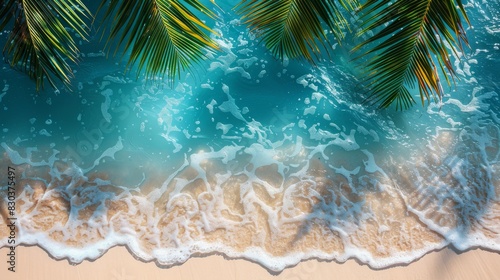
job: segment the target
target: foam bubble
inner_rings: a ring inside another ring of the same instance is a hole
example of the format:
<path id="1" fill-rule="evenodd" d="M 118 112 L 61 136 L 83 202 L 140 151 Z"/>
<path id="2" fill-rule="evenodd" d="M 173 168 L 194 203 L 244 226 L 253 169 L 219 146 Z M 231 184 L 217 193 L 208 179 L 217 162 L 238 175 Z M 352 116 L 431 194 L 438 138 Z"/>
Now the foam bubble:
<path id="1" fill-rule="evenodd" d="M 217 105 L 217 103 L 213 98 L 212 101 L 205 107 L 209 110 L 210 114 L 213 114 L 214 110 L 213 112 L 214 108 L 214 105 Z"/>
<path id="2" fill-rule="evenodd" d="M 234 126 L 231 124 L 223 124 L 219 122 L 216 125 L 216 129 L 218 129 L 222 130 L 222 134 L 227 134 L 227 132 Z"/>

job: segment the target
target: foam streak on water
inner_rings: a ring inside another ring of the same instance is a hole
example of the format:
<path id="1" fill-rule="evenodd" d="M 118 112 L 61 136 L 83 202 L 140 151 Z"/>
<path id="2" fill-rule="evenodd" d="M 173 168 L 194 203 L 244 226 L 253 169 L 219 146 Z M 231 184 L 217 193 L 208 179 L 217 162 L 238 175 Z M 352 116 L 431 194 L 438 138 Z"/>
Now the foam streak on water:
<path id="1" fill-rule="evenodd" d="M 363 91 L 343 60 L 347 61 L 340 49 L 334 61 L 323 61 L 316 69 L 292 60 L 277 61 L 229 14 L 223 14 L 216 28 L 222 37 L 215 37 L 223 51 L 208 57 L 203 74 L 186 75 L 171 89 L 165 84 L 134 80 L 118 71 L 119 67 L 102 56 L 98 45 L 83 45 L 85 58 L 74 83 L 77 87 L 73 93 L 45 91 L 37 95 L 26 78 L 6 68 L 2 69 L 3 83 L 0 87 L 1 149 L 0 171 L 12 165 L 17 171 L 16 214 L 18 218 L 18 243 L 42 246 L 55 258 L 66 258 L 75 263 L 98 258 L 111 246 L 126 245 L 138 258 L 166 265 L 182 263 L 192 256 L 219 252 L 231 257 L 251 259 L 276 272 L 310 257 L 343 262 L 352 257 L 377 268 L 413 261 L 430 251 L 451 245 L 460 250 L 478 247 L 500 251 L 500 89 L 494 76 L 500 60 L 499 45 L 497 0 L 483 5 L 470 0 L 466 5 L 475 28 L 469 30 L 473 51 L 452 58 L 461 81 L 438 103 L 404 112 L 382 111 L 360 105 Z M 7 176 L 0 176 L 0 246 L 7 246 Z"/>

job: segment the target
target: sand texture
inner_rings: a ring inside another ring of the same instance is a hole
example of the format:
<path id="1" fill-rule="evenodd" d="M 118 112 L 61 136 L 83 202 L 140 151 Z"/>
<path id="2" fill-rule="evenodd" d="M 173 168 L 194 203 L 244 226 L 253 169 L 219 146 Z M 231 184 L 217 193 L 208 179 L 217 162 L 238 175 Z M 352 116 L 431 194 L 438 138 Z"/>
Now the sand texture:
<path id="1" fill-rule="evenodd" d="M 4 260 L 0 268 L 0 278 L 4 280 L 11 279 L 26 279 L 35 280 L 49 279 L 53 280 L 64 279 L 127 280 L 152 279 L 171 279 L 186 280 L 190 279 L 217 280 L 236 279 L 240 280 L 251 279 L 265 280 L 270 279 L 276 280 L 280 279 L 295 280 L 330 279 L 466 279 L 497 279 L 500 275 L 500 254 L 481 250 L 473 250 L 458 254 L 449 249 L 431 253 L 417 261 L 407 266 L 398 266 L 381 270 L 372 270 L 368 266 L 358 264 L 355 260 L 350 260 L 343 264 L 332 262 L 319 262 L 314 260 L 303 262 L 276 275 L 271 274 L 265 269 L 259 265 L 245 260 L 228 260 L 221 256 L 212 256 L 197 258 L 192 258 L 182 265 L 166 268 L 159 267 L 154 263 L 145 263 L 135 259 L 124 247 L 116 247 L 111 249 L 103 256 L 95 261 L 86 261 L 78 265 L 71 265 L 65 260 L 55 260 L 51 258 L 40 247 L 18 247 L 16 251 L 17 255 L 15 273 L 8 271 Z M 2 247 L 0 255 L 5 257 L 7 249 Z"/>

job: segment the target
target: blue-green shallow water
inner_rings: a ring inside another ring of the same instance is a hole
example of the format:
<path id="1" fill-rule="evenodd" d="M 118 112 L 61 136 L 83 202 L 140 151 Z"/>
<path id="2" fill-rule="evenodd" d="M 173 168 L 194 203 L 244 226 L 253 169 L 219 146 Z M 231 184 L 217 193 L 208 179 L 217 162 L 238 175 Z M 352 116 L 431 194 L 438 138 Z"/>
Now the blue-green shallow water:
<path id="1" fill-rule="evenodd" d="M 0 116 L 2 167 L 15 166 L 19 175 L 18 193 L 19 243 L 40 245 L 56 258 L 67 258 L 74 262 L 97 257 L 113 245 L 127 245 L 137 257 L 167 265 L 182 262 L 194 254 L 220 252 L 232 257 L 252 259 L 275 271 L 310 257 L 342 261 L 354 257 L 374 267 L 410 262 L 429 251 L 451 244 L 462 251 L 475 246 L 500 251 L 500 206 L 497 195 L 500 189 L 500 131 L 498 71 L 500 56 L 500 25 L 497 0 L 484 3 L 468 2 L 466 6 L 474 26 L 467 31 L 472 48 L 460 59 L 452 58 L 460 79 L 439 104 L 417 106 L 405 112 L 383 111 L 362 105 L 362 91 L 344 50 L 337 46 L 332 61 L 322 61 L 315 67 L 296 61 L 277 62 L 238 22 L 226 3 L 217 3 L 225 10 L 215 27 L 221 36 L 216 38 L 222 50 L 207 59 L 193 74 L 184 73 L 171 89 L 166 83 L 135 80 L 135 72 L 123 75 L 124 67 L 118 59 L 103 57 L 103 44 L 92 38 L 90 43 L 81 42 L 82 62 L 74 68 L 73 91 L 46 89 L 37 93 L 28 78 L 4 64 L 1 70 Z M 0 247 L 7 244 L 7 227 L 0 225 Z M 7 183 L 2 178 L 4 194 Z"/>

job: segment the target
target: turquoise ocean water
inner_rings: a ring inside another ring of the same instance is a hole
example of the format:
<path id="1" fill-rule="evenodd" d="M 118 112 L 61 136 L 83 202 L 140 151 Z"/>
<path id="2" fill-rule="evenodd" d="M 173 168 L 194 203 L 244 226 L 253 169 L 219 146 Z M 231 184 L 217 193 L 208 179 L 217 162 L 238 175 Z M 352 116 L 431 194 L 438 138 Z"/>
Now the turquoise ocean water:
<path id="1" fill-rule="evenodd" d="M 75 263 L 100 257 L 110 246 L 125 245 L 138 258 L 166 265 L 181 263 L 193 255 L 222 253 L 230 257 L 251 259 L 276 272 L 307 258 L 343 261 L 352 257 L 377 268 L 413 261 L 430 251 L 450 245 L 460 250 L 479 247 L 500 252 L 500 74 L 500 14 L 498 0 L 465 2 L 472 25 L 467 31 L 472 49 L 451 59 L 460 78 L 455 87 L 447 88 L 443 101 L 401 112 L 362 105 L 364 91 L 356 78 L 356 68 L 349 61 L 346 50 L 336 44 L 333 57 L 322 61 L 315 67 L 300 61 L 277 61 L 240 22 L 226 1 L 218 1 L 220 21 L 211 23 L 220 35 L 215 38 L 222 50 L 210 56 L 190 74 L 184 73 L 172 88 L 166 82 L 135 79 L 135 71 L 124 74 L 124 62 L 117 58 L 106 58 L 98 35 L 93 33 L 89 42 L 77 41 L 82 49 L 81 63 L 74 67 L 73 91 L 48 89 L 36 93 L 33 81 L 4 63 L 0 70 L 0 141 L 1 161 L 0 214 L 0 247 L 8 246 L 7 209 L 7 167 L 16 167 L 17 243 L 42 247 L 56 258 L 66 258 Z M 5 31 L 0 37 L 3 43 L 8 35 Z"/>

